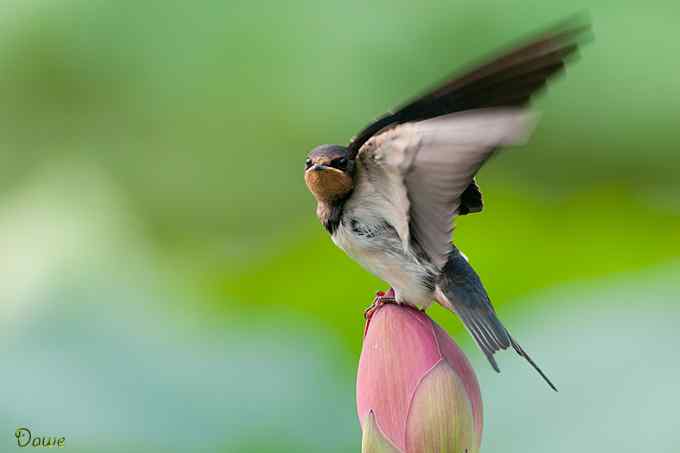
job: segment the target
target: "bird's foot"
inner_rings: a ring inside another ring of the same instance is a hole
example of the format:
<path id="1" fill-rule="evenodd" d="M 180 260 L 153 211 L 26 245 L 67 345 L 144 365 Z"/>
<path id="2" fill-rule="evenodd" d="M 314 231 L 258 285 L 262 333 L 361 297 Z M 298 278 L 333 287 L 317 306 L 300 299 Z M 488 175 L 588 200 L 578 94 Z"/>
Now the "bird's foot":
<path id="1" fill-rule="evenodd" d="M 384 305 L 390 303 L 397 303 L 396 296 L 392 287 L 387 292 L 379 291 L 377 292 L 373 302 L 364 312 L 365 321 L 366 319 L 364 330 L 364 336 L 366 335 L 371 319 L 376 312 Z"/>
<path id="2" fill-rule="evenodd" d="M 369 321 L 375 312 L 381 307 L 386 304 L 391 303 L 397 303 L 397 302 L 393 288 L 389 288 L 388 292 L 379 291 L 377 292 L 372 304 L 364 312 L 364 316 L 367 321 Z"/>

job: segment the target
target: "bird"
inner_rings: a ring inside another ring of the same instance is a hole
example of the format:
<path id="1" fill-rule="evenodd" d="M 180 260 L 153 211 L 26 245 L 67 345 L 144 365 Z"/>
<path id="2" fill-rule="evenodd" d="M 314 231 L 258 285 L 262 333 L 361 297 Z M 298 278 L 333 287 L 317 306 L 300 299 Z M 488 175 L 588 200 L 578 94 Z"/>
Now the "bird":
<path id="1" fill-rule="evenodd" d="M 590 24 L 575 21 L 565 21 L 456 74 L 426 93 L 379 117 L 358 133 L 346 146 L 331 144 L 317 146 L 306 156 L 304 181 L 316 201 L 316 215 L 336 245 L 367 270 L 390 285 L 388 293 L 377 292 L 372 308 L 388 303 L 405 304 L 424 311 L 435 301 L 458 316 L 496 372 L 501 372 L 493 354 L 511 347 L 533 367 L 553 390 L 558 389 L 502 324 L 478 274 L 452 240 L 455 220 L 458 216 L 481 212 L 483 208 L 482 193 L 476 181 L 476 174 L 485 163 L 503 148 L 526 143 L 536 123 L 536 117 L 529 105 L 532 98 L 574 58 L 590 33 Z"/>

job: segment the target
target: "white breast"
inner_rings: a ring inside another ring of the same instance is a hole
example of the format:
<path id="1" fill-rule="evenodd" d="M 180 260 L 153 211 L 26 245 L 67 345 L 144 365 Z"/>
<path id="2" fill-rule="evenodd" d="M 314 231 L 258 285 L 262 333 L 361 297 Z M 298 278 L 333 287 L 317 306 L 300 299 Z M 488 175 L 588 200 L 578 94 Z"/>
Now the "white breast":
<path id="1" fill-rule="evenodd" d="M 366 210 L 366 206 L 355 210 L 348 206 L 343 216 L 343 220 L 332 237 L 335 244 L 362 265 L 367 270 L 388 283 L 395 291 L 398 301 L 422 308 L 429 306 L 432 301 L 432 290 L 424 284 L 429 271 L 416 257 L 411 251 L 404 249 L 403 244 L 395 229 L 388 224 L 385 220 L 374 215 L 376 211 L 370 209 Z"/>

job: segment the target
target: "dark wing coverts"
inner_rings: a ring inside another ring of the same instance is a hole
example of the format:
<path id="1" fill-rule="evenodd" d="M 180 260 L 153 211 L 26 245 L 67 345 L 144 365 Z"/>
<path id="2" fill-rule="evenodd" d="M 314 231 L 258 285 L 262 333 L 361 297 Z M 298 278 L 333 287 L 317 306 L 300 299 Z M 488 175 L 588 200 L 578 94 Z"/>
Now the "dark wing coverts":
<path id="1" fill-rule="evenodd" d="M 568 57 L 575 53 L 579 44 L 589 36 L 589 26 L 573 20 L 544 33 L 513 50 L 503 54 L 458 76 L 454 76 L 437 88 L 397 109 L 380 117 L 354 137 L 348 146 L 350 158 L 354 158 L 363 144 L 369 139 L 387 126 L 422 120 L 451 113 L 474 109 L 492 107 L 521 106 L 526 105 L 532 96 L 545 85 L 548 78 L 560 72 L 563 68 Z"/>

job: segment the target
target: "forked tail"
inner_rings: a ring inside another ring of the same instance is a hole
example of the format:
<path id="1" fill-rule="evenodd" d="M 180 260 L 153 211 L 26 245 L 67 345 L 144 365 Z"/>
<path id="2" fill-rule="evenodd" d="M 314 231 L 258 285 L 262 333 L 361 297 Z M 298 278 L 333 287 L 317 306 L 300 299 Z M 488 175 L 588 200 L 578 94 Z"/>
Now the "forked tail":
<path id="1" fill-rule="evenodd" d="M 510 335 L 498 318 L 485 290 L 477 274 L 457 248 L 453 247 L 447 261 L 437 281 L 436 299 L 441 305 L 457 314 L 495 370 L 501 372 L 493 356 L 495 352 L 512 346 L 517 353 L 526 359 L 529 363 L 543 378 L 553 390 L 557 391 L 556 387 L 523 349 Z"/>

